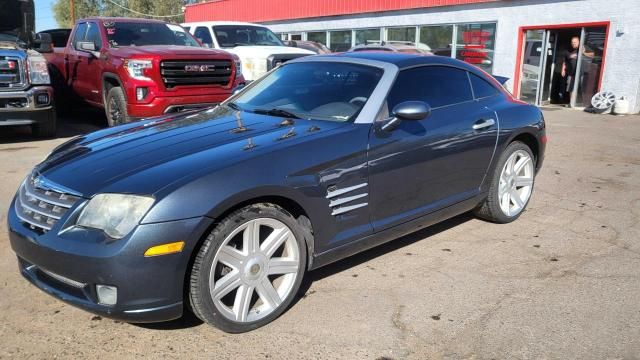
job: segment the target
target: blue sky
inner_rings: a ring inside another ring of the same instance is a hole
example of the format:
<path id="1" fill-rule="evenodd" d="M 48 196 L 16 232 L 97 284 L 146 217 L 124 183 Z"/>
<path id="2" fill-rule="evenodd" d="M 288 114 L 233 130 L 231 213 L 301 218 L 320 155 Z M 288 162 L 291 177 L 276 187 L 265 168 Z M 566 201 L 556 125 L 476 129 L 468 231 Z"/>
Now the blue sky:
<path id="1" fill-rule="evenodd" d="M 36 31 L 39 31 L 56 28 L 58 27 L 54 17 L 54 13 L 52 7 L 55 0 L 34 0 L 35 6 L 36 27 Z"/>

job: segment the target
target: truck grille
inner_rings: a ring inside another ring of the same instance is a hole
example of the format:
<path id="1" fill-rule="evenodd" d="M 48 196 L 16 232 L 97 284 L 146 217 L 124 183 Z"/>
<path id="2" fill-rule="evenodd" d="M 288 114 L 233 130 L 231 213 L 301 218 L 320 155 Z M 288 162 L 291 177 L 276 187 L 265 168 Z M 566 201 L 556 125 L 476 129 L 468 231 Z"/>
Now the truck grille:
<path id="1" fill-rule="evenodd" d="M 0 56 L 0 89 L 5 88 L 14 88 L 23 86 L 22 72 L 21 71 L 22 63 L 20 59 L 15 57 Z"/>
<path id="2" fill-rule="evenodd" d="M 161 74 L 164 84 L 168 88 L 185 85 L 225 85 L 229 83 L 231 79 L 232 67 L 231 61 L 227 60 L 174 60 L 170 61 L 162 61 L 160 65 L 161 69 Z"/>
<path id="3" fill-rule="evenodd" d="M 37 185 L 38 181 L 34 181 L 34 177 L 30 177 L 21 184 L 15 203 L 15 208 L 18 218 L 35 230 L 39 230 L 45 232 L 52 229 L 58 220 L 62 218 L 65 214 L 80 198 L 76 196 L 66 193 L 48 188 L 44 188 Z"/>

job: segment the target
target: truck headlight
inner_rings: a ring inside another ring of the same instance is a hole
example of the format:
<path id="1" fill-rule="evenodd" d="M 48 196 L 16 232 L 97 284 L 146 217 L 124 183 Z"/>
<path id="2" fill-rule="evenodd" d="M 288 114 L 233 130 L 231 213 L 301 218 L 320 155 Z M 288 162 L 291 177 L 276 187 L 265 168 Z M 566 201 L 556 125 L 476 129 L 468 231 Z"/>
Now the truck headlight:
<path id="1" fill-rule="evenodd" d="M 245 78 L 250 77 L 246 80 L 256 80 L 267 72 L 267 64 L 265 58 L 248 58 L 243 61 Z"/>
<path id="2" fill-rule="evenodd" d="M 112 238 L 119 239 L 125 236 L 131 232 L 154 203 L 153 197 L 123 194 L 98 194 L 92 198 L 82 211 L 78 218 L 76 225 L 90 228 L 100 229 Z"/>
<path id="3" fill-rule="evenodd" d="M 242 75 L 242 63 L 240 59 L 234 59 L 234 62 L 236 70 L 236 76 L 238 76 Z"/>
<path id="4" fill-rule="evenodd" d="M 153 65 L 151 60 L 125 60 L 124 64 L 130 76 L 135 79 L 142 80 L 151 80 L 145 73 L 145 69 L 152 69 Z"/>
<path id="5" fill-rule="evenodd" d="M 33 56 L 29 55 L 27 59 L 28 59 L 28 71 L 31 84 L 36 85 L 47 85 L 51 83 L 50 77 L 47 66 L 47 62 L 45 58 L 37 55 Z"/>

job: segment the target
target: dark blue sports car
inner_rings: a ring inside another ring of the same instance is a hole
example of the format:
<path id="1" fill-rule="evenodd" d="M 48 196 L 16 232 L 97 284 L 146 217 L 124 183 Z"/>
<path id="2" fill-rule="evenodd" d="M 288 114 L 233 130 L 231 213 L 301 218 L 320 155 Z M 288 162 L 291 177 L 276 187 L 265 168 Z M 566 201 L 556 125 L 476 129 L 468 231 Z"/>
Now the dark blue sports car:
<path id="1" fill-rule="evenodd" d="M 546 139 L 544 118 L 538 109 L 514 99 L 495 79 L 475 67 L 450 58 L 393 53 L 361 52 L 300 58 L 282 65 L 215 108 L 157 118 L 107 129 L 73 139 L 55 149 L 23 182 L 11 206 L 8 218 L 12 248 L 17 254 L 21 273 L 37 287 L 66 302 L 95 313 L 132 322 L 162 321 L 179 318 L 186 306 L 202 320 L 231 333 L 252 330 L 275 319 L 293 302 L 304 275 L 309 271 L 464 212 L 473 211 L 480 217 L 496 223 L 508 223 L 521 215 L 531 197 L 535 176 L 543 161 Z"/>

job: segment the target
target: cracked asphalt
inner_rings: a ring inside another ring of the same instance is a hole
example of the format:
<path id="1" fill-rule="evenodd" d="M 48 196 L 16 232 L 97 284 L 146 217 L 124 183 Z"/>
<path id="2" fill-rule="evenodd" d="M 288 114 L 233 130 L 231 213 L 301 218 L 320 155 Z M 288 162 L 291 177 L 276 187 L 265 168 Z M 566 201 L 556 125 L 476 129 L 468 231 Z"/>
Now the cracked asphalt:
<path id="1" fill-rule="evenodd" d="M 517 222 L 499 226 L 464 215 L 308 274 L 309 278 L 297 303 L 274 323 L 250 333 L 238 335 L 225 334 L 190 317 L 167 323 L 148 325 L 132 325 L 94 316 L 58 301 L 30 285 L 18 274 L 16 261 L 6 234 L 6 212 L 15 191 L 25 174 L 55 146 L 75 134 L 97 129 L 102 123 L 101 115 L 88 111 L 65 122 L 56 140 L 32 141 L 25 129 L 2 129 L 0 136 L 0 271 L 0 358 L 28 359 L 83 358 L 123 359 L 127 358 L 304 359 L 504 359 L 640 359 L 640 121 L 640 116 L 593 115 L 571 110 L 546 111 L 549 141 L 545 164 L 536 181 L 533 197 L 527 210 Z"/>

